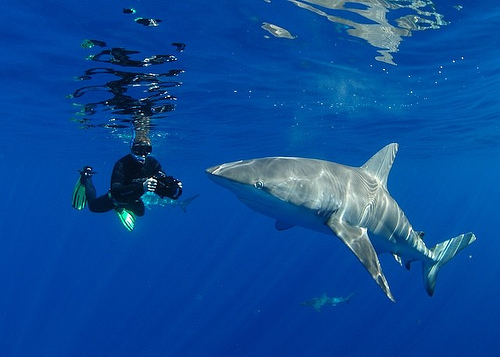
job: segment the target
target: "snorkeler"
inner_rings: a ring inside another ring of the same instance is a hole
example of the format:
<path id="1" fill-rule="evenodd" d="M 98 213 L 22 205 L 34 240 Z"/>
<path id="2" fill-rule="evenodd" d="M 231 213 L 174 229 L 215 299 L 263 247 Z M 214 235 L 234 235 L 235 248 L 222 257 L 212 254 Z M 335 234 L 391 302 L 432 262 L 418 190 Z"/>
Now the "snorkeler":
<path id="1" fill-rule="evenodd" d="M 111 178 L 111 186 L 108 193 L 98 197 L 91 176 L 96 173 L 90 166 L 86 166 L 79 170 L 80 175 L 73 193 L 72 207 L 81 211 L 88 203 L 89 211 L 98 213 L 110 211 L 114 209 L 124 226 L 130 231 L 134 230 L 136 216 L 143 216 L 145 212 L 145 207 L 141 197 L 145 192 L 153 192 L 162 197 L 168 197 L 175 200 L 182 194 L 182 182 L 164 173 L 160 163 L 154 158 L 148 155 L 152 152 L 151 140 L 146 136 L 134 136 L 131 146 L 131 153 L 118 160 L 114 166 Z"/>

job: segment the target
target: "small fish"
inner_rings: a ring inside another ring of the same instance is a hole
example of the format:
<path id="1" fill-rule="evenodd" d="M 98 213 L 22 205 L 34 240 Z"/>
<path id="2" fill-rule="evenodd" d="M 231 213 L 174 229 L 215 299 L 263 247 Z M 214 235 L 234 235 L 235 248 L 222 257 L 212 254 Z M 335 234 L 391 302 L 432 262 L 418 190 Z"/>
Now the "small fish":
<path id="1" fill-rule="evenodd" d="M 177 51 L 179 52 L 183 52 L 186 46 L 184 43 L 179 43 L 175 42 L 171 44 L 174 46 L 175 46 Z"/>
<path id="2" fill-rule="evenodd" d="M 89 49 L 95 47 L 93 46 L 105 47 L 106 45 L 106 43 L 102 41 L 90 39 L 86 39 L 82 42 L 81 46 L 82 48 Z"/>
<path id="3" fill-rule="evenodd" d="M 163 21 L 160 19 L 144 18 L 140 17 L 135 19 L 135 22 L 141 24 L 145 26 L 151 27 L 155 27 L 159 26 L 159 23 Z"/>
<path id="4" fill-rule="evenodd" d="M 327 306 L 336 306 L 341 303 L 348 303 L 354 294 L 354 293 L 349 294 L 347 297 L 328 297 L 326 293 L 323 293 L 320 297 L 309 300 L 301 303 L 302 306 L 308 306 L 312 307 L 318 312 L 320 312 L 322 307 L 326 305 Z"/>
<path id="5" fill-rule="evenodd" d="M 279 26 L 270 23 L 264 22 L 262 26 L 260 27 L 262 28 L 270 33 L 275 37 L 291 39 L 297 38 L 293 35 L 287 30 Z"/>
<path id="6" fill-rule="evenodd" d="M 200 196 L 198 194 L 183 200 L 175 200 L 168 198 L 161 198 L 153 192 L 146 192 L 142 197 L 143 202 L 148 209 L 151 209 L 151 206 L 160 206 L 165 207 L 169 206 L 174 207 L 180 207 L 185 213 L 188 205 L 195 199 Z"/>

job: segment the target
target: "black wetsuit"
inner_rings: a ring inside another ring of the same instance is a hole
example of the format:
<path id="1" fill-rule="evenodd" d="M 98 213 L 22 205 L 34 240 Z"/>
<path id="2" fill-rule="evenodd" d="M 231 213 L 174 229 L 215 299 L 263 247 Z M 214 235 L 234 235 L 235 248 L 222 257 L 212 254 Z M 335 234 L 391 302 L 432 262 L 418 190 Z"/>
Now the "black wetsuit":
<path id="1" fill-rule="evenodd" d="M 111 187 L 109 192 L 99 197 L 96 197 L 96 191 L 91 178 L 87 178 L 84 183 L 89 210 L 93 212 L 106 212 L 115 209 L 125 208 L 131 211 L 138 216 L 143 216 L 145 211 L 145 207 L 141 197 L 145 192 L 143 186 L 144 181 L 153 176 L 162 170 L 160 163 L 152 157 L 147 156 L 144 164 L 139 163 L 130 153 L 117 161 L 114 166 L 111 178 Z"/>

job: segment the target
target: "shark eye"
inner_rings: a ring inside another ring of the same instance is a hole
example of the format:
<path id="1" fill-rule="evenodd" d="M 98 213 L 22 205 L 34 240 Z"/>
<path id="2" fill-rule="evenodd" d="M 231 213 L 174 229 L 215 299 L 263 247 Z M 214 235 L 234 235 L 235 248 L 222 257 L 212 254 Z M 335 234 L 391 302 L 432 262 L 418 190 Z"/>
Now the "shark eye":
<path id="1" fill-rule="evenodd" d="M 258 189 L 262 189 L 264 187 L 264 183 L 261 181 L 257 181 L 254 183 L 254 187 Z"/>

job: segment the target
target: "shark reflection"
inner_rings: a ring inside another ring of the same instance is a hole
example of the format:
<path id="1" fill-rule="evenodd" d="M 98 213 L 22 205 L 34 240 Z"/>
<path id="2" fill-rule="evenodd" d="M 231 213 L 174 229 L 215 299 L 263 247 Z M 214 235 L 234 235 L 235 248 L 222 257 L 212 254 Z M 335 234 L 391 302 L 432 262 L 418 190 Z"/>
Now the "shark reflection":
<path id="1" fill-rule="evenodd" d="M 363 39 L 376 48 L 380 55 L 375 57 L 376 60 L 390 64 L 395 65 L 392 54 L 398 52 L 398 48 L 403 38 L 411 36 L 412 32 L 430 29 L 436 29 L 448 24 L 444 20 L 442 15 L 436 12 L 434 4 L 431 0 L 339 0 L 288 0 L 302 9 L 306 9 L 326 18 L 330 21 L 347 27 L 347 34 Z"/>

